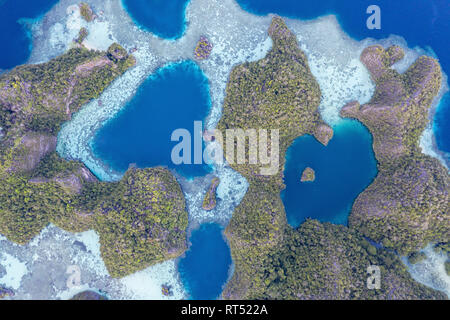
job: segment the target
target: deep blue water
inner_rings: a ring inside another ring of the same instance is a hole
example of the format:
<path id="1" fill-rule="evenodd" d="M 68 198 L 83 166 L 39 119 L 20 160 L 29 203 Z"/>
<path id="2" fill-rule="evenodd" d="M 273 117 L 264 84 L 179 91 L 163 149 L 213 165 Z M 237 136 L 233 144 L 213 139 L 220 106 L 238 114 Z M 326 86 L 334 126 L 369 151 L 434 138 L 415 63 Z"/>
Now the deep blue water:
<path id="1" fill-rule="evenodd" d="M 32 48 L 31 36 L 26 26 L 26 21 L 33 21 L 40 18 L 44 14 L 51 9 L 52 6 L 58 2 L 57 0 L 0 0 L 0 41 L 1 45 L 0 56 L 0 69 L 10 69 L 17 65 L 25 63 L 28 59 Z"/>
<path id="2" fill-rule="evenodd" d="M 185 61 L 166 66 L 160 69 L 143 83 L 134 97 L 122 110 L 119 114 L 105 124 L 96 134 L 92 142 L 93 153 L 117 171 L 122 172 L 127 170 L 130 164 L 135 164 L 141 168 L 152 167 L 162 165 L 174 169 L 179 173 L 189 178 L 205 175 L 211 170 L 209 166 L 202 164 L 187 164 L 175 165 L 171 160 L 172 149 L 179 142 L 171 142 L 171 136 L 174 130 L 181 128 L 187 129 L 191 133 L 192 159 L 194 155 L 194 121 L 203 121 L 210 111 L 209 85 L 208 80 L 196 64 L 191 61 Z"/>
<path id="3" fill-rule="evenodd" d="M 326 148 L 312 136 L 306 135 L 297 138 L 288 150 L 286 155 L 285 176 L 286 189 L 282 191 L 281 195 L 286 211 L 288 221 L 291 226 L 297 227 L 307 218 L 312 218 L 328 222 L 346 224 L 353 203 L 356 198 L 372 181 L 377 173 L 376 160 L 373 152 L 371 135 L 365 126 L 355 120 L 341 120 L 334 128 L 334 136 Z M 315 182 L 300 182 L 301 176 L 303 171 L 307 166 L 315 170 L 316 178 Z"/>
<path id="4" fill-rule="evenodd" d="M 231 263 L 231 257 L 229 248 L 222 235 L 222 227 L 217 224 L 202 224 L 198 230 L 193 231 L 190 240 L 192 244 L 190 248 L 186 253 L 185 257 L 180 260 L 178 267 L 182 283 L 189 293 L 191 299 L 200 300 L 212 300 L 218 298 L 222 291 L 223 287 L 227 280 Z"/>
<path id="5" fill-rule="evenodd" d="M 322 0 L 310 1 L 288 0 L 237 0 L 243 9 L 256 14 L 265 15 L 269 13 L 273 13 L 294 18 L 307 19 L 313 19 L 326 14 L 335 14 L 344 30 L 352 37 L 359 40 L 369 37 L 378 39 L 387 37 L 391 34 L 396 34 L 405 38 L 409 47 L 419 46 L 423 48 L 431 47 L 439 59 L 445 73 L 450 76 L 450 51 L 449 47 L 450 39 L 450 0 L 444 0 Z M 450 153 L 450 94 L 448 94 L 438 108 L 434 123 L 434 128 L 439 149 Z M 366 26 L 366 21 L 369 16 L 366 12 L 368 5 L 378 5 L 381 10 L 381 30 L 369 30 Z"/>
<path id="6" fill-rule="evenodd" d="M 155 34 L 160 37 L 168 39 L 176 39 L 182 36 L 186 27 L 185 14 L 185 9 L 190 0 L 122 0 L 123 5 L 138 26 Z"/>

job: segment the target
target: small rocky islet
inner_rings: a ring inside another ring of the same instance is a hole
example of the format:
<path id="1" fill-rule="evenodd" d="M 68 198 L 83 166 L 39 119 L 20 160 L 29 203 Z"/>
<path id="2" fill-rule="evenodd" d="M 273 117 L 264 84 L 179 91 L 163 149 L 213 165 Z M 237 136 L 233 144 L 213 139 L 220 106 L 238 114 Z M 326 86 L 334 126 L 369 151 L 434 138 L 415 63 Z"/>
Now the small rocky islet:
<path id="1" fill-rule="evenodd" d="M 204 198 L 202 208 L 207 211 L 209 211 L 213 210 L 216 206 L 216 190 L 220 183 L 220 179 L 218 177 L 214 177 L 211 182 L 210 186 Z"/>
<path id="2" fill-rule="evenodd" d="M 313 168 L 308 167 L 306 168 L 305 168 L 301 176 L 301 182 L 314 182 L 316 178 L 315 172 Z"/>

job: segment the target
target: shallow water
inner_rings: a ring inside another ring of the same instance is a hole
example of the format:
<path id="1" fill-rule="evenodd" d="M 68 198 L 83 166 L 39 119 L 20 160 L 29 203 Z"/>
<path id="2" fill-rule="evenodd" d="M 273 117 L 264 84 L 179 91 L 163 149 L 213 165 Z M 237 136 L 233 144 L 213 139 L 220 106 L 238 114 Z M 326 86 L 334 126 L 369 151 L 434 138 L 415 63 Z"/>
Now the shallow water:
<path id="1" fill-rule="evenodd" d="M 222 235 L 223 228 L 219 225 L 210 223 L 201 225 L 199 229 L 192 232 L 190 240 L 192 244 L 185 257 L 180 260 L 178 267 L 182 283 L 190 295 L 190 298 L 198 300 L 209 300 L 216 299 L 221 293 L 224 285 L 228 277 L 231 260 L 230 250 Z"/>
<path id="2" fill-rule="evenodd" d="M 173 169 L 188 178 L 205 175 L 211 170 L 206 164 L 185 164 L 177 165 L 172 162 L 171 155 L 172 150 L 179 142 L 171 142 L 172 131 L 181 128 L 187 129 L 191 134 L 191 150 L 193 159 L 194 137 L 194 121 L 204 121 L 209 111 L 210 105 L 208 81 L 201 70 L 191 60 L 179 63 L 171 64 L 159 70 L 142 84 L 134 98 L 126 105 L 122 111 L 109 121 L 97 132 L 92 144 L 95 155 L 118 172 L 125 172 L 132 163 L 141 168 L 160 166 L 166 166 Z"/>
<path id="3" fill-rule="evenodd" d="M 296 139 L 292 146 L 288 149 L 286 157 L 287 159 L 284 173 L 286 188 L 281 194 L 284 203 L 289 224 L 294 227 L 298 227 L 308 217 L 322 221 L 343 224 L 347 224 L 347 219 L 353 203 L 356 198 L 371 182 L 377 174 L 376 162 L 372 148 L 372 138 L 366 127 L 354 120 L 343 120 L 333 127 L 335 135 L 326 148 L 312 136 L 305 135 Z M 314 182 L 300 182 L 301 176 L 303 171 L 307 166 L 315 170 L 316 178 Z"/>
<path id="4" fill-rule="evenodd" d="M 163 38 L 174 39 L 181 37 L 186 27 L 185 12 L 186 7 L 190 0 L 138 0 L 122 0 L 123 5 L 135 22 L 138 25 L 145 30 L 149 31 Z"/>

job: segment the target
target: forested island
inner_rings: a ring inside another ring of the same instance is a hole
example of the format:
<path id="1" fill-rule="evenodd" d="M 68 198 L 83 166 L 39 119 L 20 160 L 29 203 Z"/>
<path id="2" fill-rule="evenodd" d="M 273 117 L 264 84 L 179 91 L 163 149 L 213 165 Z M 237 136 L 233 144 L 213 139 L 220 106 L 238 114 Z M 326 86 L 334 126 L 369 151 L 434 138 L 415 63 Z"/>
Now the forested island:
<path id="1" fill-rule="evenodd" d="M 112 44 L 106 52 L 89 50 L 79 45 L 62 55 L 43 64 L 19 66 L 0 76 L 0 125 L 3 135 L 0 142 L 0 233 L 12 241 L 21 244 L 26 244 L 50 223 L 70 232 L 79 232 L 94 229 L 99 233 L 102 257 L 111 276 L 120 277 L 130 274 L 151 265 L 181 255 L 186 248 L 187 213 L 185 207 L 184 196 L 178 183 L 170 171 L 163 168 L 138 169 L 131 167 L 120 181 L 114 183 L 100 182 L 81 162 L 62 159 L 56 152 L 56 136 L 62 124 L 66 121 L 85 104 L 100 95 L 109 84 L 135 64 L 135 58 L 118 44 Z"/>
<path id="2" fill-rule="evenodd" d="M 231 164 L 233 168 L 246 177 L 250 185 L 246 195 L 235 211 L 226 232 L 236 269 L 223 294 L 226 299 L 445 299 L 445 295 L 416 282 L 411 277 L 394 249 L 403 254 L 422 248 L 429 241 L 448 242 L 448 174 L 438 161 L 421 154 L 418 148 L 418 138 L 428 122 L 427 111 L 439 88 L 441 76 L 439 65 L 433 58 L 422 57 L 403 75 L 396 74 L 389 66 L 403 57 L 397 46 L 385 50 L 380 47 L 370 47 L 363 52 L 361 59 L 369 69 L 378 85 L 371 104 L 387 99 L 401 102 L 401 112 L 393 113 L 388 109 L 394 104 L 388 103 L 385 108 L 373 106 L 377 116 L 373 118 L 379 126 L 373 125 L 362 116 L 370 107 L 344 107 L 342 115 L 361 119 L 374 136 L 374 147 L 381 171 L 376 181 L 357 199 L 351 215 L 349 227 L 309 220 L 295 230 L 287 224 L 284 207 L 279 192 L 284 188 L 281 169 L 275 176 L 260 176 L 256 166 Z M 218 129 L 237 128 L 280 128 L 280 169 L 284 166 L 285 152 L 295 138 L 305 134 L 312 134 L 325 146 L 334 134 L 323 122 L 317 110 L 320 100 L 320 89 L 309 69 L 306 57 L 299 48 L 296 37 L 291 33 L 281 18 L 275 17 L 268 31 L 274 45 L 265 58 L 256 62 L 246 63 L 233 69 L 227 88 L 223 114 Z M 367 268 L 370 264 L 380 266 L 384 279 L 379 290 L 367 290 Z M 384 211 L 391 213 L 389 219 L 381 219 L 372 208 L 383 205 Z M 388 205 L 378 199 L 384 195 L 398 198 L 397 202 Z M 379 59 L 372 60 L 367 56 L 374 50 L 380 52 Z M 375 190 L 378 183 L 389 189 Z M 395 130 L 389 131 L 391 121 Z M 418 209 L 426 210 L 420 215 Z M 423 171 L 412 171 L 418 167 Z M 383 242 L 384 246 L 375 243 Z"/>

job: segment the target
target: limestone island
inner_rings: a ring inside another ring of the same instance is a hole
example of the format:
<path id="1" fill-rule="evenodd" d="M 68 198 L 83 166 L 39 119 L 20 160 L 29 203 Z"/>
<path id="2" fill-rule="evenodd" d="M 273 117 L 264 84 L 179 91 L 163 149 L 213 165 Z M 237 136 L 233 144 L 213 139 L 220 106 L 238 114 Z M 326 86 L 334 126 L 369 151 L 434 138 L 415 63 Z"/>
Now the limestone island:
<path id="1" fill-rule="evenodd" d="M 321 95 L 319 85 L 311 73 L 306 56 L 300 49 L 296 38 L 280 17 L 275 16 L 268 31 L 274 45 L 265 58 L 255 62 L 249 62 L 236 66 L 232 71 L 227 85 L 222 117 L 218 126 L 221 131 L 230 128 L 261 128 L 265 129 L 280 128 L 280 169 L 277 174 L 270 176 L 261 175 L 258 165 L 232 163 L 232 167 L 246 178 L 249 183 L 248 191 L 234 211 L 226 232 L 236 270 L 221 296 L 226 299 L 446 299 L 446 295 L 414 281 L 397 255 L 384 247 L 376 247 L 366 240 L 365 235 L 381 241 L 386 233 L 392 242 L 391 246 L 408 251 L 406 239 L 416 239 L 415 232 L 422 229 L 433 230 L 425 240 L 438 239 L 445 240 L 443 231 L 448 230 L 448 208 L 444 209 L 448 187 L 448 176 L 438 162 L 415 153 L 421 160 L 420 171 L 405 170 L 407 166 L 397 167 L 401 174 L 388 176 L 394 179 L 423 179 L 426 190 L 418 183 L 411 184 L 418 192 L 415 199 L 406 198 L 409 202 L 392 204 L 399 220 L 406 215 L 400 213 L 402 206 L 413 206 L 417 203 L 425 209 L 430 208 L 425 201 L 429 201 L 439 210 L 410 213 L 417 220 L 415 227 L 404 221 L 402 233 L 395 233 L 396 224 L 382 224 L 385 218 L 375 219 L 381 224 L 356 223 L 361 220 L 365 221 L 368 212 L 378 205 L 385 206 L 377 197 L 358 199 L 352 214 L 362 219 L 354 219 L 349 227 L 311 220 L 305 222 L 296 230 L 287 224 L 284 206 L 279 193 L 284 187 L 282 176 L 286 150 L 298 136 L 310 134 L 326 146 L 333 133 L 322 120 L 318 111 Z M 419 124 L 419 128 L 410 132 L 417 138 L 426 124 L 428 106 L 437 91 L 440 79 L 438 64 L 431 58 L 421 57 L 408 73 L 408 78 L 397 82 L 400 87 L 408 85 L 410 104 L 403 105 L 403 112 L 396 120 L 406 116 L 410 121 L 402 122 L 406 126 Z M 380 67 L 387 72 L 377 79 L 378 88 L 392 89 L 389 75 L 394 74 L 386 65 L 398 60 L 402 54 L 395 47 L 381 56 Z M 379 266 L 384 277 L 379 290 L 367 290 L 367 268 L 370 264 Z M 426 224 L 420 225 L 423 216 L 440 216 L 440 223 Z M 420 94 L 416 95 L 410 89 L 424 87 Z M 410 122 L 415 117 L 410 114 L 418 116 L 424 123 Z M 387 113 L 384 123 L 389 124 L 393 117 Z M 354 110 L 354 116 L 364 113 L 364 108 Z M 379 132 L 387 136 L 398 129 Z M 376 109 L 380 115 L 374 119 L 381 119 L 384 109 Z M 374 148 L 383 143 L 375 137 Z M 378 101 L 384 98 L 376 93 L 373 100 Z M 397 192 L 405 192 L 401 184 L 396 187 Z M 413 111 L 407 107 L 417 99 Z M 431 191 L 435 197 L 430 199 L 426 194 Z M 390 190 L 382 194 L 396 195 Z M 360 57 L 365 61 L 367 52 Z M 438 179 L 432 183 L 433 175 Z"/>
<path id="2" fill-rule="evenodd" d="M 308 167 L 303 171 L 301 178 L 301 182 L 311 182 L 315 181 L 315 172 L 312 168 Z"/>
<path id="3" fill-rule="evenodd" d="M 211 184 L 204 198 L 202 208 L 207 211 L 209 211 L 213 210 L 216 206 L 216 190 L 217 188 L 220 183 L 220 179 L 216 177 L 215 176 L 212 180 Z"/>
<path id="4" fill-rule="evenodd" d="M 110 183 L 98 181 L 81 162 L 63 160 L 56 152 L 56 136 L 62 124 L 66 121 L 85 104 L 98 97 L 111 82 L 135 65 L 135 58 L 118 44 L 112 44 L 106 52 L 89 50 L 81 46 L 72 49 L 62 55 L 43 64 L 18 66 L 9 72 L 0 75 L 0 125 L 3 135 L 0 141 L 0 234 L 19 244 L 26 244 L 50 223 L 70 232 L 94 230 L 100 235 L 101 254 L 109 273 L 114 277 L 121 277 L 182 254 L 186 248 L 187 213 L 183 193 L 180 186 L 170 171 L 163 168 L 138 169 L 130 168 L 119 182 Z"/>
<path id="5" fill-rule="evenodd" d="M 95 16 L 93 11 L 89 4 L 83 2 L 79 4 L 80 12 L 80 14 L 86 22 L 91 22 L 94 20 Z"/>
<path id="6" fill-rule="evenodd" d="M 362 106 L 357 102 L 351 102 L 341 110 L 341 116 L 358 119 L 369 129 L 373 137 L 373 147 L 378 164 L 379 173 L 374 181 L 355 201 L 349 220 L 349 225 L 358 230 L 365 236 L 398 251 L 401 255 L 407 255 L 424 247 L 429 243 L 449 242 L 450 228 L 449 202 L 450 178 L 447 169 L 436 159 L 422 153 L 419 144 L 420 136 L 429 123 L 428 111 L 441 86 L 442 76 L 440 65 L 436 59 L 426 56 L 419 57 L 404 74 L 400 74 L 391 68 L 392 64 L 403 58 L 403 50 L 395 45 L 386 49 L 378 45 L 366 48 L 361 55 L 361 60 L 369 71 L 376 86 L 376 90 L 370 102 Z"/>
<path id="7" fill-rule="evenodd" d="M 194 51 L 194 55 L 197 60 L 203 60 L 208 59 L 212 51 L 213 47 L 211 43 L 206 37 L 202 36 L 201 36 L 196 46 Z"/>

